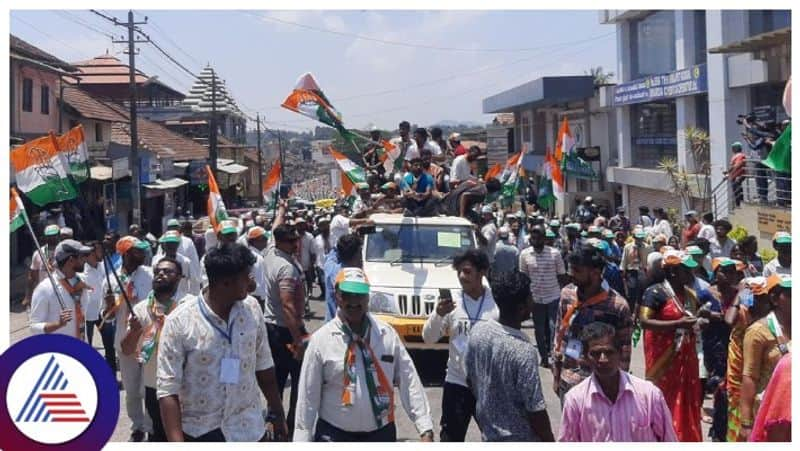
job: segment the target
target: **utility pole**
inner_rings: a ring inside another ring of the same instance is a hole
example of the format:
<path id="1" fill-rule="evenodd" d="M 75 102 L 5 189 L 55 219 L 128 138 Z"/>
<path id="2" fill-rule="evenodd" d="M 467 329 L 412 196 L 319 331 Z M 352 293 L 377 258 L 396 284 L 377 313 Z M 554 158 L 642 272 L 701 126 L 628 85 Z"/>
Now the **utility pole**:
<path id="1" fill-rule="evenodd" d="M 263 163 L 262 158 L 261 137 L 260 116 L 258 112 L 256 116 L 257 130 L 257 152 L 258 172 L 259 192 L 263 192 Z M 259 197 L 263 197 L 260 194 Z"/>
<path id="2" fill-rule="evenodd" d="M 141 226 L 141 207 L 140 164 L 138 150 L 137 105 L 138 100 L 136 79 L 135 58 L 136 53 L 135 44 L 148 42 L 148 40 L 137 40 L 135 37 L 136 25 L 147 24 L 146 17 L 144 22 L 135 22 L 132 10 L 129 10 L 127 22 L 120 22 L 115 18 L 113 19 L 115 25 L 127 27 L 128 35 L 127 40 L 116 40 L 111 42 L 118 43 L 125 43 L 129 45 L 127 51 L 129 58 L 129 96 L 130 110 L 129 114 L 130 140 L 130 148 L 129 165 L 131 172 L 131 186 L 133 205 L 133 223 Z"/>
<path id="3" fill-rule="evenodd" d="M 212 107 L 211 116 L 209 122 L 209 141 L 210 165 L 215 178 L 216 178 L 217 166 L 217 128 L 216 105 L 216 95 L 217 85 L 215 72 L 212 67 L 211 95 Z"/>

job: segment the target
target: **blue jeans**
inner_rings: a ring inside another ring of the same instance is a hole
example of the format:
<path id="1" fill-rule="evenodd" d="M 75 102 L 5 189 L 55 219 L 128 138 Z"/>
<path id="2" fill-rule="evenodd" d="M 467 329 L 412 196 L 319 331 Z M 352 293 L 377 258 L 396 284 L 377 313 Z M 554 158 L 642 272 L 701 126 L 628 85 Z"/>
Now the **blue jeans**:
<path id="1" fill-rule="evenodd" d="M 87 341 L 91 346 L 95 327 L 98 327 L 101 335 L 104 351 L 105 359 L 114 374 L 117 370 L 116 359 L 116 352 L 114 347 L 115 325 L 113 322 L 105 322 L 100 329 L 100 320 L 95 320 L 93 321 L 86 321 L 85 328 Z"/>
<path id="2" fill-rule="evenodd" d="M 538 351 L 543 362 L 549 362 L 549 358 L 552 350 L 556 327 L 559 304 L 559 298 L 545 304 L 533 303 L 532 318 L 534 323 L 536 343 Z"/>

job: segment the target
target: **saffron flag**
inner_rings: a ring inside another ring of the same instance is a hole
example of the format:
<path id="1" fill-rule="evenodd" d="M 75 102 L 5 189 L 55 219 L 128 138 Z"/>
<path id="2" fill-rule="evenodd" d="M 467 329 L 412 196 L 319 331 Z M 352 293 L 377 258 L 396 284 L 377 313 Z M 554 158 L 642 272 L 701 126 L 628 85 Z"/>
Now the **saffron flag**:
<path id="1" fill-rule="evenodd" d="M 484 180 L 487 181 L 492 178 L 496 178 L 501 175 L 503 171 L 503 167 L 501 164 L 497 163 L 488 170 L 484 176 Z"/>
<path id="2" fill-rule="evenodd" d="M 787 173 L 791 174 L 791 124 L 789 124 L 785 130 L 775 142 L 766 160 L 763 160 L 763 164 L 780 173 Z"/>
<path id="3" fill-rule="evenodd" d="M 89 178 L 89 166 L 88 155 L 83 126 L 78 125 L 62 135 L 56 138 L 59 152 L 65 156 L 71 175 L 76 183 L 81 183 Z"/>
<path id="4" fill-rule="evenodd" d="M 27 222 L 27 218 L 24 206 L 15 188 L 11 186 L 10 209 L 10 228 L 12 233 L 21 227 Z"/>
<path id="5" fill-rule="evenodd" d="M 330 145 L 329 150 L 341 171 L 352 184 L 354 184 L 366 182 L 366 174 L 364 168 L 354 163 L 343 154 L 339 152 Z M 345 191 L 347 195 L 350 192 Z M 345 186 L 343 183 L 343 189 Z"/>
<path id="6" fill-rule="evenodd" d="M 220 225 L 221 221 L 228 219 L 228 215 L 216 181 L 210 166 L 206 164 L 206 169 L 208 176 L 209 195 L 207 203 L 207 213 L 211 224 L 214 230 L 217 231 Z"/>
<path id="7" fill-rule="evenodd" d="M 277 160 L 270 170 L 264 182 L 262 189 L 263 198 L 268 208 L 275 208 L 280 190 L 281 180 L 281 162 Z"/>
<path id="8" fill-rule="evenodd" d="M 52 134 L 28 142 L 12 150 L 10 154 L 10 158 L 15 174 L 17 186 L 36 205 L 43 206 L 48 204 L 77 198 L 77 191 L 75 187 L 69 180 L 65 160 L 58 150 L 56 139 Z"/>
<path id="9" fill-rule="evenodd" d="M 298 80 L 293 90 L 280 106 L 334 128 L 338 131 L 344 140 L 352 146 L 353 151 L 346 147 L 340 152 L 359 165 L 362 161 L 361 152 L 355 142 L 355 138 L 366 139 L 345 128 L 340 114 L 332 105 L 319 86 L 311 73 L 305 73 Z"/>

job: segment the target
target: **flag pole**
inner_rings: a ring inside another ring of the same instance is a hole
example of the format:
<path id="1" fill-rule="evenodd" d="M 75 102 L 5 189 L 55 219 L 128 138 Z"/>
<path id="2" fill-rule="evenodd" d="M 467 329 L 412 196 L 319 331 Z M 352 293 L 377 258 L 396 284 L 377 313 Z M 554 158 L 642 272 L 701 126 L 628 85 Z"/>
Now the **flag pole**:
<path id="1" fill-rule="evenodd" d="M 24 221 L 33 240 L 38 254 L 48 276 L 50 282 L 53 287 L 58 302 L 62 310 L 66 309 L 66 307 L 54 278 L 48 262 L 43 254 L 38 240 L 28 218 L 27 212 L 23 208 Z M 18 197 L 16 201 L 22 205 Z"/>

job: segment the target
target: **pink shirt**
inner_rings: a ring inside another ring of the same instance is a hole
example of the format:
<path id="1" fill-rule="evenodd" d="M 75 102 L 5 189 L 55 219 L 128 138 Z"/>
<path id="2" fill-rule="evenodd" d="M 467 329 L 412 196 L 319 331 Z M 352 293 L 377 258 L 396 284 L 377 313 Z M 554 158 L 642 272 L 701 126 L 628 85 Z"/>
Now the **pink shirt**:
<path id="1" fill-rule="evenodd" d="M 620 389 L 616 401 L 612 403 L 606 396 L 593 375 L 574 387 L 566 393 L 564 401 L 559 442 L 660 442 L 677 441 L 672 422 L 671 415 L 660 390 L 650 382 L 638 378 L 624 371 L 620 371 Z"/>

